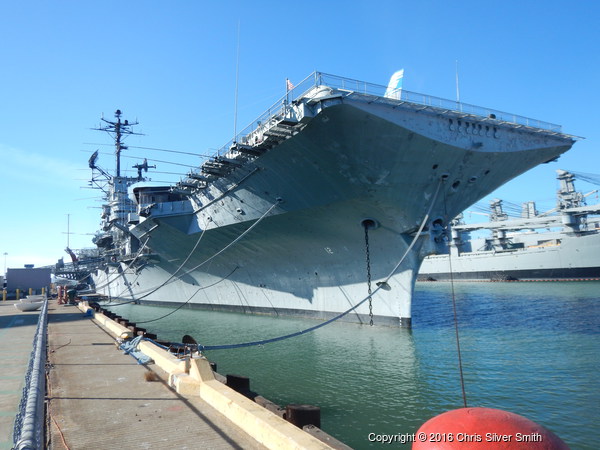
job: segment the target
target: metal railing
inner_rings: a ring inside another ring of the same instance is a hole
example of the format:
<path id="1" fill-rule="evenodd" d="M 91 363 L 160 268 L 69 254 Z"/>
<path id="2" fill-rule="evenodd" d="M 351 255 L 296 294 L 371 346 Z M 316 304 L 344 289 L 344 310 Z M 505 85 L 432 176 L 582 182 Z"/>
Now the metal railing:
<path id="1" fill-rule="evenodd" d="M 408 91 L 403 89 L 399 91 L 400 99 L 385 98 L 385 94 L 387 87 L 385 86 L 319 72 L 314 72 L 290 90 L 249 125 L 238 133 L 235 137 L 220 148 L 214 156 L 224 155 L 234 143 L 243 143 L 246 137 L 262 126 L 277 118 L 282 118 L 290 107 L 291 102 L 306 95 L 313 87 L 324 86 L 356 94 L 372 96 L 374 101 L 378 101 L 401 104 L 406 103 L 435 108 L 460 114 L 477 116 L 487 120 L 494 120 L 511 124 L 535 128 L 557 133 L 562 133 L 562 127 L 559 125 L 493 109 L 428 95 Z"/>
<path id="2" fill-rule="evenodd" d="M 38 323 L 33 343 L 33 347 L 25 380 L 25 385 L 18 413 L 15 420 L 13 436 L 14 450 L 32 449 L 40 450 L 45 448 L 44 439 L 45 420 L 44 407 L 46 385 L 45 372 L 46 359 L 47 323 L 48 301 L 46 300 L 39 315 Z"/>
<path id="3" fill-rule="evenodd" d="M 458 113 L 473 115 L 488 119 L 494 119 L 503 122 L 551 131 L 560 133 L 563 128 L 559 125 L 498 110 L 428 95 L 413 92 L 405 90 L 399 90 L 400 98 L 398 101 L 437 108 Z M 317 80 L 319 84 L 328 86 L 334 88 L 383 98 L 388 87 L 361 81 L 339 77 L 334 75 L 319 73 Z"/>

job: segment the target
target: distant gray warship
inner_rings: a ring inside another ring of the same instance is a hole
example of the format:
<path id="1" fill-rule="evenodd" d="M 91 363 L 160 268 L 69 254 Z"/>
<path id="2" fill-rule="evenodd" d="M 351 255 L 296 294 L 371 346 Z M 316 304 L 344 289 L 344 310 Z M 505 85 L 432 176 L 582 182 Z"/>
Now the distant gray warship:
<path id="1" fill-rule="evenodd" d="M 541 281 L 574 280 L 579 281 L 600 280 L 600 216 L 600 204 L 586 206 L 584 195 L 574 189 L 574 174 L 561 170 L 557 170 L 560 188 L 557 193 L 557 207 L 549 211 L 538 213 L 534 202 L 523 203 L 521 218 L 510 218 L 504 213 L 501 200 L 492 200 L 490 222 L 466 225 L 459 220 L 452 227 L 452 238 L 444 254 L 429 256 L 423 261 L 418 277 L 418 281 L 447 281 L 451 280 L 490 281 Z M 487 230 L 492 234 L 488 238 L 470 239 L 470 231 Z"/>
<path id="2" fill-rule="evenodd" d="M 413 289 L 421 260 L 441 245 L 448 222 L 461 211 L 516 176 L 541 163 L 554 160 L 573 145 L 575 137 L 563 134 L 559 126 L 497 111 L 405 91 L 395 85 L 381 86 L 316 72 L 288 91 L 284 97 L 182 181 L 170 187 L 141 184 L 147 165 L 138 165 L 139 177 L 122 177 L 118 167 L 123 138 L 134 124 L 122 121 L 120 112 L 102 128 L 115 136 L 118 172 L 111 176 L 97 165 L 97 157 L 90 158 L 90 167 L 106 194 L 102 230 L 94 240 L 105 256 L 104 265 L 93 274 L 97 291 L 112 298 L 174 306 L 184 304 L 202 308 L 279 315 L 295 315 L 327 319 L 349 310 L 343 320 L 410 326 Z"/>

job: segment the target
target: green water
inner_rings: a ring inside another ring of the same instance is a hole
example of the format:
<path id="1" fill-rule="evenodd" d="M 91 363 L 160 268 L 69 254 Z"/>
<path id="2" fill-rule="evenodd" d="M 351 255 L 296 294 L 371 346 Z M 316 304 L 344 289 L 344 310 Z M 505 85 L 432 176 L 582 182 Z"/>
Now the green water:
<path id="1" fill-rule="evenodd" d="M 251 389 L 279 404 L 301 403 L 321 406 L 321 428 L 354 448 L 379 448 L 381 443 L 369 441 L 369 433 L 390 434 L 414 433 L 424 421 L 442 412 L 463 406 L 449 283 L 427 283 L 418 285 L 413 305 L 413 330 L 340 323 L 333 323 L 306 335 L 257 347 L 208 351 L 205 356 L 217 363 L 220 374 L 232 373 L 251 377 Z M 508 410 L 523 415 L 553 431 L 574 449 L 600 449 L 600 282 L 583 283 L 462 283 L 455 286 L 466 394 L 468 406 L 484 406 Z M 230 344 L 284 335 L 315 325 L 316 321 L 182 309 L 166 318 L 143 325 L 164 340 L 180 341 L 185 333 L 204 345 Z M 135 322 L 157 318 L 169 312 L 171 308 L 124 304 L 112 310 Z M 410 448 L 395 442 L 394 447 Z"/>

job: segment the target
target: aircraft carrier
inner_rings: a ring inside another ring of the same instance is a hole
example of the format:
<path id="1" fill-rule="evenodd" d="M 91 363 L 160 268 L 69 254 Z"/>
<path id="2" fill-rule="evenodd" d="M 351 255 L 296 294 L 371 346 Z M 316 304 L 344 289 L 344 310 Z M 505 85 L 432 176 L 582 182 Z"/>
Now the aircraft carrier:
<path id="1" fill-rule="evenodd" d="M 104 256 L 104 263 L 93 275 L 96 291 L 116 300 L 275 315 L 295 315 L 326 319 L 340 316 L 344 320 L 381 325 L 410 326 L 412 293 L 422 258 L 443 248 L 450 219 L 512 178 L 541 163 L 552 161 L 571 148 L 577 138 L 563 133 L 560 126 L 494 110 L 407 91 L 396 85 L 383 86 L 316 72 L 288 90 L 282 98 L 175 186 L 160 186 L 143 183 L 147 163 L 137 165 L 138 177 L 122 176 L 119 170 L 123 139 L 135 124 L 122 119 L 120 111 L 100 129 L 114 135 L 117 161 L 115 175 L 99 167 L 96 155 L 89 159 L 96 183 L 106 194 L 101 230 L 94 240 Z"/>

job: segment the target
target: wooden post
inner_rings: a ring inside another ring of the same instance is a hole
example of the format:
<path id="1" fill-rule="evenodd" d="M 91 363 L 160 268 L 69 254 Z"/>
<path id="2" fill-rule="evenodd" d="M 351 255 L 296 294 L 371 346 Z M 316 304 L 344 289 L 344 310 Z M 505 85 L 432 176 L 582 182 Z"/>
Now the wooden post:
<path id="1" fill-rule="evenodd" d="M 286 406 L 286 413 L 284 418 L 289 422 L 301 428 L 306 425 L 313 425 L 319 428 L 321 427 L 320 418 L 320 408 L 312 405 L 295 404 L 291 404 Z"/>
<path id="2" fill-rule="evenodd" d="M 246 392 L 250 390 L 250 379 L 244 376 L 231 374 L 226 374 L 226 385 L 232 389 L 240 393 Z"/>

